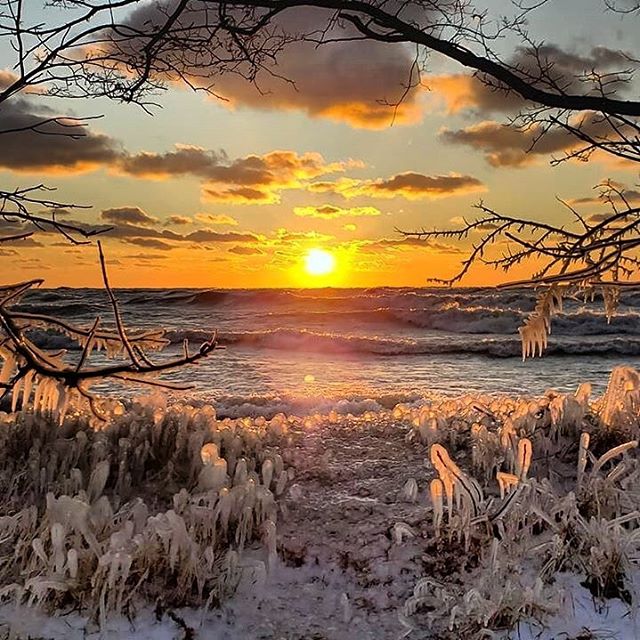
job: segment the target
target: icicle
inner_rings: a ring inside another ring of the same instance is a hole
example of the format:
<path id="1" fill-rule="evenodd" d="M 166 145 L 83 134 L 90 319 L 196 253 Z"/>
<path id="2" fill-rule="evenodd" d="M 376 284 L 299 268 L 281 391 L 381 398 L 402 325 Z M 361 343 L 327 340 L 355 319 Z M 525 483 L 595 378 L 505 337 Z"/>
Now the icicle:
<path id="1" fill-rule="evenodd" d="M 584 431 L 581 435 L 580 440 L 577 473 L 577 484 L 579 488 L 582 483 L 582 481 L 587 462 L 590 439 L 590 434 Z"/>
<path id="2" fill-rule="evenodd" d="M 33 404 L 33 410 L 34 414 L 38 414 L 40 411 L 40 406 L 42 395 L 43 390 L 43 386 L 46 380 L 42 380 L 38 375 L 34 379 L 35 390 Z"/>
<path id="3" fill-rule="evenodd" d="M 57 418 L 57 411 L 58 403 L 60 392 L 59 386 L 57 382 L 52 380 L 50 387 L 50 392 L 49 396 L 48 401 L 47 411 L 52 414 L 53 418 Z"/>
<path id="4" fill-rule="evenodd" d="M 282 471 L 279 475 L 277 479 L 275 490 L 275 495 L 280 496 L 285 491 L 288 481 L 288 475 L 286 471 Z"/>
<path id="5" fill-rule="evenodd" d="M 26 410 L 29 402 L 33 386 L 34 376 L 35 378 L 35 372 L 32 370 L 25 375 L 24 380 L 24 387 L 22 397 L 22 411 Z"/>
<path id="6" fill-rule="evenodd" d="M 107 460 L 103 460 L 97 464 L 91 474 L 87 491 L 90 501 L 93 502 L 97 500 L 102 494 L 108 480 L 110 469 L 109 463 Z"/>
<path id="7" fill-rule="evenodd" d="M 531 463 L 532 453 L 532 446 L 531 441 L 527 438 L 522 438 L 518 443 L 517 455 L 515 468 L 516 474 L 521 482 L 522 481 L 526 480 L 528 471 Z"/>
<path id="8" fill-rule="evenodd" d="M 592 388 L 590 383 L 581 383 L 576 391 L 575 396 L 576 399 L 584 409 L 588 408 L 589 401 L 592 389 Z"/>
<path id="9" fill-rule="evenodd" d="M 78 551 L 74 548 L 70 548 L 67 553 L 67 568 L 70 578 L 75 580 L 78 575 Z"/>
<path id="10" fill-rule="evenodd" d="M 18 404 L 19 396 L 24 383 L 24 378 L 20 378 L 14 385 L 12 389 L 12 395 L 11 412 L 15 414 Z"/>
<path id="11" fill-rule="evenodd" d="M 247 480 L 247 463 L 246 459 L 242 458 L 236 462 L 236 464 L 233 482 L 233 486 L 238 486 L 244 484 Z"/>
<path id="12" fill-rule="evenodd" d="M 64 546 L 65 531 L 63 525 L 59 523 L 54 523 L 51 528 L 50 532 L 54 562 L 54 569 L 57 575 L 63 573 L 66 557 Z"/>
<path id="13" fill-rule="evenodd" d="M 396 522 L 393 527 L 392 532 L 392 537 L 395 545 L 402 545 L 406 539 L 414 538 L 416 534 L 415 530 L 410 526 L 403 522 Z"/>
<path id="14" fill-rule="evenodd" d="M 265 538 L 268 555 L 268 566 L 269 570 L 273 570 L 277 562 L 277 548 L 276 525 L 272 520 L 265 520 L 264 525 Z"/>
<path id="15" fill-rule="evenodd" d="M 214 443 L 209 443 L 204 445 L 201 449 L 200 454 L 203 464 L 212 464 L 219 459 L 219 453 L 217 445 Z"/>
<path id="16" fill-rule="evenodd" d="M 519 480 L 518 476 L 513 474 L 501 472 L 497 472 L 496 477 L 499 485 L 500 491 L 500 495 L 501 499 L 504 499 L 505 495 L 509 493 L 512 487 L 517 486 Z"/>
<path id="17" fill-rule="evenodd" d="M 198 477 L 197 488 L 202 491 L 207 491 L 211 490 L 218 491 L 226 484 L 228 479 L 227 472 L 227 461 L 223 458 L 218 458 L 211 464 L 204 465 Z"/>
<path id="18" fill-rule="evenodd" d="M 440 479 L 436 478 L 431 481 L 430 486 L 430 491 L 434 512 L 434 528 L 436 533 L 436 537 L 439 537 L 441 525 L 444 513 L 443 496 L 444 485 Z"/>
<path id="19" fill-rule="evenodd" d="M 34 551 L 37 556 L 42 562 L 46 566 L 48 563 L 48 558 L 46 554 L 42 540 L 39 538 L 34 538 L 31 544 Z"/>
<path id="20" fill-rule="evenodd" d="M 619 287 L 613 286 L 602 286 L 602 292 L 604 305 L 605 315 L 607 319 L 607 323 L 609 323 L 616 312 L 619 304 L 620 296 L 620 291 Z"/>
<path id="21" fill-rule="evenodd" d="M 8 383 L 11 378 L 16 367 L 16 360 L 14 356 L 11 352 L 3 352 L 2 356 L 4 360 L 3 366 L 0 372 L 0 383 L 4 384 Z"/>
<path id="22" fill-rule="evenodd" d="M 406 482 L 402 490 L 402 499 L 408 502 L 412 503 L 416 502 L 418 493 L 418 486 L 416 480 L 413 478 L 409 478 Z"/>
<path id="23" fill-rule="evenodd" d="M 273 463 L 271 459 L 265 459 L 262 465 L 261 471 L 263 483 L 266 488 L 270 487 L 273 476 L 274 471 L 274 467 Z"/>

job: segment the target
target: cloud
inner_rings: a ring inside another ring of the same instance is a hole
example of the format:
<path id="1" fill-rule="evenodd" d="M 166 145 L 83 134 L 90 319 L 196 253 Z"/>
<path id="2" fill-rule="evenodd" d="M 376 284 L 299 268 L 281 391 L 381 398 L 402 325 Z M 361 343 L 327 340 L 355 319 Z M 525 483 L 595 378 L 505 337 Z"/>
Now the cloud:
<path id="1" fill-rule="evenodd" d="M 129 254 L 122 257 L 129 259 L 134 259 L 147 261 L 151 261 L 168 259 L 168 255 L 155 254 L 140 253 L 136 254 Z"/>
<path id="2" fill-rule="evenodd" d="M 607 212 L 603 213 L 599 213 L 590 215 L 587 219 L 587 223 L 592 224 L 598 224 L 610 218 L 611 214 L 612 213 Z"/>
<path id="3" fill-rule="evenodd" d="M 200 222 L 206 224 L 223 225 L 236 226 L 239 224 L 237 220 L 231 216 L 223 214 L 195 213 L 194 219 Z"/>
<path id="4" fill-rule="evenodd" d="M 1 244 L 2 248 L 10 247 L 23 248 L 36 248 L 46 246 L 38 240 L 31 236 L 24 238 L 20 239 L 8 240 L 3 240 Z M 2 236 L 4 236 L 11 231 L 3 226 L 2 230 L 3 232 Z M 23 227 L 19 232 L 24 231 Z"/>
<path id="5" fill-rule="evenodd" d="M 518 47 L 509 62 L 511 67 L 531 84 L 550 91 L 553 85 L 562 86 L 563 90 L 583 94 L 597 92 L 597 86 L 586 81 L 593 71 L 614 74 L 607 77 L 609 90 L 623 91 L 626 85 L 620 76 L 616 78 L 614 73 L 628 68 L 630 58 L 625 52 L 601 46 L 594 47 L 585 52 L 567 51 L 554 44 L 544 44 L 535 50 L 525 47 Z M 486 115 L 501 113 L 515 113 L 527 105 L 524 99 L 492 78 L 486 78 L 481 74 L 452 74 L 431 76 L 425 79 L 427 86 L 432 90 L 435 97 L 444 100 L 448 113 L 456 113 L 467 110 Z"/>
<path id="6" fill-rule="evenodd" d="M 354 26 L 344 21 L 332 20 L 326 10 L 305 7 L 286 11 L 273 19 L 271 28 L 257 33 L 249 46 L 252 50 L 263 46 L 268 50 L 278 43 L 279 34 L 312 34 L 317 39 L 325 28 L 325 39 L 330 41 L 318 47 L 314 42 L 299 41 L 290 43 L 277 53 L 276 73 L 253 68 L 242 61 L 245 55 L 223 30 L 216 32 L 207 43 L 207 55 L 181 50 L 179 56 L 174 55 L 169 44 L 161 48 L 169 61 L 166 70 L 185 62 L 200 67 L 196 73 L 184 73 L 192 85 L 208 88 L 224 99 L 222 105 L 232 109 L 245 108 L 267 111 L 299 111 L 311 116 L 346 123 L 357 128 L 378 129 L 387 127 L 393 122 L 398 125 L 418 123 L 421 115 L 420 87 L 406 88 L 413 62 L 413 52 L 407 47 L 360 38 Z M 151 21 L 157 23 L 166 18 L 168 0 L 155 3 L 146 3 L 129 15 L 128 22 L 136 28 Z M 212 16 L 192 7 L 181 19 L 183 28 L 204 37 L 203 24 L 211 24 Z M 178 83 L 183 80 L 179 74 L 167 71 L 161 78 Z M 129 54 L 140 63 L 140 47 L 132 43 Z M 238 57 L 231 70 L 219 61 L 231 57 Z M 210 72 L 200 64 L 210 62 Z M 405 92 L 404 100 L 393 110 Z M 269 38 L 262 41 L 263 34 Z M 243 16 L 236 16 L 242 22 Z M 253 81 L 245 79 L 254 76 Z"/>
<path id="7" fill-rule="evenodd" d="M 282 190 L 302 187 L 306 181 L 325 175 L 344 171 L 348 168 L 363 166 L 358 162 L 351 160 L 343 162 L 326 162 L 320 153 L 310 152 L 301 154 L 286 150 L 277 150 L 261 155 L 251 155 L 231 161 L 225 154 L 194 146 L 176 145 L 175 150 L 164 153 L 143 152 L 125 157 L 118 163 L 117 170 L 123 174 L 151 179 L 164 179 L 172 177 L 195 177 L 203 180 L 203 200 L 208 201 L 220 201 L 245 204 L 249 203 L 262 204 L 278 202 Z"/>
<path id="8" fill-rule="evenodd" d="M 170 215 L 165 221 L 165 225 L 172 225 L 179 226 L 188 225 L 193 223 L 193 221 L 190 217 L 186 216 L 178 215 Z"/>
<path id="9" fill-rule="evenodd" d="M 0 90 L 7 88 L 17 80 L 20 78 L 17 75 L 11 71 L 7 69 L 0 69 Z"/>
<path id="10" fill-rule="evenodd" d="M 35 173 L 77 173 L 94 169 L 117 160 L 121 152 L 118 143 L 111 137 L 91 131 L 87 126 L 79 125 L 72 128 L 64 125 L 77 124 L 68 119 L 64 120 L 45 122 L 62 114 L 28 99 L 15 96 L 0 104 L 0 129 L 3 133 L 0 148 L 0 167 L 16 172 Z M 6 72 L 0 71 L 0 85 L 6 81 Z M 77 138 L 68 137 L 70 132 L 77 134 Z"/>
<path id="11" fill-rule="evenodd" d="M 90 225 L 86 223 L 73 220 L 69 223 L 84 229 L 92 229 L 101 233 L 101 238 L 107 239 L 111 238 L 142 246 L 165 249 L 172 247 L 177 247 L 184 243 L 191 243 L 203 245 L 225 243 L 255 243 L 261 241 L 261 236 L 247 232 L 219 232 L 208 229 L 200 229 L 182 234 L 166 228 L 157 228 L 126 223 L 118 223 L 114 225 Z M 140 239 L 155 239 L 167 243 L 167 247 L 162 247 L 158 244 L 143 243 L 138 241 Z M 131 242 L 134 238 L 137 242 Z"/>
<path id="12" fill-rule="evenodd" d="M 0 104 L 0 131 L 16 129 L 21 131 L 3 134 L 0 149 L 0 167 L 17 172 L 74 174 L 102 168 L 110 170 L 117 174 L 141 179 L 195 178 L 201 182 L 203 201 L 249 204 L 269 204 L 279 202 L 282 190 L 301 188 L 310 180 L 363 165 L 358 161 L 327 162 L 318 152 L 299 153 L 287 150 L 275 150 L 262 155 L 252 154 L 232 160 L 224 151 L 212 151 L 198 146 L 177 144 L 174 149 L 163 153 L 143 152 L 129 153 L 115 140 L 105 135 L 94 132 L 84 125 L 73 129 L 79 139 L 58 135 L 72 130 L 60 123 L 52 122 L 40 125 L 39 130 L 49 135 L 22 130 L 59 114 L 30 100 L 17 97 Z M 206 223 L 235 225 L 231 216 L 212 216 Z M 130 222 L 147 225 L 157 222 L 131 213 Z M 166 224 L 186 224 L 185 216 L 171 216 Z"/>
<path id="13" fill-rule="evenodd" d="M 347 194 L 355 193 L 357 189 L 364 181 L 346 177 L 341 177 L 332 181 L 328 180 L 312 182 L 307 185 L 307 191 L 314 193 L 332 193 L 342 195 L 349 197 Z"/>
<path id="14" fill-rule="evenodd" d="M 151 238 L 125 238 L 124 240 L 126 243 L 146 248 L 154 249 L 158 250 L 169 251 L 175 247 L 159 239 Z"/>
<path id="15" fill-rule="evenodd" d="M 127 207 L 111 208 L 101 211 L 101 218 L 106 221 L 118 224 L 121 223 L 146 226 L 154 226 L 158 221 L 158 219 L 148 214 L 138 207 L 132 206 Z"/>
<path id="16" fill-rule="evenodd" d="M 238 242 L 254 242 L 259 240 L 257 235 L 250 233 L 228 232 L 224 233 L 205 229 L 200 229 L 184 236 L 183 240 L 199 243 L 215 243 Z"/>
<path id="17" fill-rule="evenodd" d="M 463 253 L 463 250 L 457 246 L 431 240 L 426 240 L 416 237 L 399 237 L 397 238 L 381 238 L 370 240 L 357 241 L 356 246 L 362 251 L 369 253 L 376 253 L 381 251 L 390 250 L 394 251 L 401 250 L 421 249 L 444 254 L 458 254 Z"/>
<path id="18" fill-rule="evenodd" d="M 209 187 L 203 189 L 202 198 L 204 202 L 225 202 L 235 204 L 274 204 L 279 202 L 279 194 L 271 190 L 264 190 L 248 187 L 238 187 L 216 188 Z"/>
<path id="19" fill-rule="evenodd" d="M 535 124 L 523 130 L 493 121 L 484 121 L 458 130 L 442 129 L 439 135 L 440 140 L 448 144 L 461 144 L 482 151 L 488 163 L 495 167 L 524 167 L 546 159 L 554 154 L 569 153 L 584 146 L 584 143 L 564 129 L 557 127 L 546 130 L 543 125 Z M 572 125 L 581 127 L 582 131 L 596 139 L 611 137 L 611 129 L 598 115 L 587 112 L 572 119 Z"/>
<path id="20" fill-rule="evenodd" d="M 294 207 L 294 211 L 295 215 L 303 217 L 308 217 L 324 219 L 333 219 L 343 217 L 353 217 L 376 216 L 382 215 L 380 210 L 374 207 L 368 206 L 362 207 L 344 208 L 326 204 L 319 206 Z"/>
<path id="21" fill-rule="evenodd" d="M 352 223 L 348 223 L 343 226 L 343 229 L 346 231 L 352 232 L 357 230 L 357 226 L 356 225 Z"/>
<path id="22" fill-rule="evenodd" d="M 622 184 L 615 182 L 611 182 L 611 186 L 617 188 L 620 192 L 619 194 L 614 192 L 608 192 L 610 196 L 617 206 L 623 206 L 625 200 L 631 205 L 640 204 L 640 190 L 636 188 L 629 188 Z M 606 205 L 608 201 L 603 193 L 600 193 L 595 195 L 586 197 L 575 198 L 568 200 L 568 204 L 575 206 L 584 206 L 595 205 L 599 206 Z"/>
<path id="23" fill-rule="evenodd" d="M 247 246 L 243 246 L 235 246 L 228 249 L 228 252 L 233 253 L 239 255 L 260 255 L 264 253 L 261 249 L 257 247 Z"/>
<path id="24" fill-rule="evenodd" d="M 386 198 L 401 197 L 409 200 L 432 199 L 485 191 L 486 187 L 480 180 L 472 176 L 453 173 L 442 175 L 429 175 L 413 172 L 404 172 L 387 178 L 374 180 L 356 180 L 348 178 L 341 178 L 333 182 L 325 181 L 311 183 L 308 187 L 308 191 L 322 193 L 333 193 L 348 198 L 353 198 L 363 196 L 377 198 Z"/>
<path id="25" fill-rule="evenodd" d="M 430 176 L 413 172 L 406 172 L 395 175 L 388 179 L 370 182 L 365 187 L 367 194 L 383 197 L 392 197 L 399 196 L 411 200 L 426 198 L 436 198 L 471 193 L 485 190 L 483 183 L 478 179 L 468 175 L 455 174 Z"/>
<path id="26" fill-rule="evenodd" d="M 444 101 L 449 114 L 455 114 L 465 110 L 471 110 L 484 113 L 501 113 L 517 111 L 524 106 L 524 100 L 517 94 L 489 87 L 476 76 L 464 74 L 431 76 L 427 78 L 426 83 L 436 98 Z"/>

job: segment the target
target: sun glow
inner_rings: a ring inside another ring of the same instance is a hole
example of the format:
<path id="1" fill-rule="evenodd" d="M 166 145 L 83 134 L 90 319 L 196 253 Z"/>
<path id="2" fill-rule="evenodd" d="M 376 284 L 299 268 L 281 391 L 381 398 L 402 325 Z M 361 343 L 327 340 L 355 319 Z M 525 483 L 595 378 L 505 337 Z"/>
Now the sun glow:
<path id="1" fill-rule="evenodd" d="M 317 276 L 322 276 L 330 274 L 334 272 L 336 267 L 336 260 L 333 254 L 323 249 L 314 248 L 309 250 L 305 257 L 304 263 L 306 272 L 310 275 Z"/>

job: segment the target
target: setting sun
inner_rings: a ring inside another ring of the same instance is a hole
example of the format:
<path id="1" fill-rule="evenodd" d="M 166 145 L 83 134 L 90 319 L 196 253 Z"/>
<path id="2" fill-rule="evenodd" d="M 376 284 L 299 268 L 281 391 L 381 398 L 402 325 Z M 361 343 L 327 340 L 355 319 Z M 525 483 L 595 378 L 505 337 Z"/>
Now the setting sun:
<path id="1" fill-rule="evenodd" d="M 334 255 L 325 250 L 315 248 L 309 250 L 305 257 L 305 269 L 308 274 L 316 276 L 326 275 L 331 273 L 335 270 L 336 262 Z"/>

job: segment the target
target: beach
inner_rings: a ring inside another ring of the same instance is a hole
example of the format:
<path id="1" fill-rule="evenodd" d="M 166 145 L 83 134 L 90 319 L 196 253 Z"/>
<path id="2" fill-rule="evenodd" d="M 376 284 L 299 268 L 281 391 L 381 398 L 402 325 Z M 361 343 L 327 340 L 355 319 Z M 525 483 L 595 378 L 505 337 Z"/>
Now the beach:
<path id="1" fill-rule="evenodd" d="M 433 461 L 433 446 L 444 446 L 484 494 L 480 509 L 490 512 L 501 502 L 494 468 L 512 464 L 493 453 L 478 454 L 508 428 L 519 434 L 513 442 L 533 442 L 528 482 L 521 480 L 523 515 L 532 507 L 562 514 L 579 488 L 574 477 L 581 429 L 591 431 L 595 456 L 625 436 L 600 442 L 602 401 L 583 386 L 576 393 L 552 394 L 524 399 L 484 394 L 442 396 L 352 413 L 335 410 L 307 415 L 220 417 L 210 405 L 189 406 L 157 395 L 123 402 L 110 423 L 97 431 L 85 426 L 83 415 L 72 416 L 58 435 L 46 416 L 7 417 L 10 436 L 25 442 L 25 427 L 31 440 L 26 461 L 36 456 L 47 469 L 50 492 L 70 491 L 74 462 L 87 471 L 76 500 L 86 503 L 90 514 L 108 512 L 101 524 L 92 524 L 107 568 L 116 549 L 127 556 L 127 574 L 116 573 L 106 592 L 134 589 L 136 600 L 95 600 L 95 586 L 66 603 L 46 584 L 33 594 L 32 606 L 5 604 L 0 613 L 6 629 L 19 637 L 74 638 L 216 638 L 232 640 L 312 638 L 326 640 L 389 638 L 482 637 L 483 620 L 498 638 L 578 638 L 583 629 L 607 630 L 616 638 L 635 638 L 634 619 L 623 595 L 595 595 L 579 568 L 584 547 L 567 548 L 565 560 L 545 579 L 544 590 L 529 603 L 554 541 L 560 533 L 516 512 L 503 526 L 516 528 L 502 542 L 507 565 L 489 565 L 493 553 L 482 524 L 468 526 L 456 514 L 439 534 L 434 520 L 433 481 L 442 470 Z M 161 597 L 163 580 L 173 583 L 175 568 L 159 573 L 147 590 L 137 582 L 155 544 L 172 556 L 175 515 L 187 525 L 175 562 L 206 587 L 202 596 L 180 592 L 167 602 Z M 212 520 L 215 532 L 226 495 L 239 495 L 231 501 L 228 533 L 212 534 L 222 559 L 235 554 L 230 588 L 205 597 L 213 582 L 198 573 Z M 435 607 L 430 598 L 464 604 L 473 592 L 486 606 L 503 606 L 491 598 L 513 580 L 521 610 L 511 611 L 518 623 L 512 628 L 499 616 L 470 606 L 449 623 L 449 608 Z M 608 477 L 618 468 L 612 495 L 597 500 L 604 512 L 621 507 L 616 487 L 636 477 L 636 460 L 624 455 L 626 468 L 607 467 Z M 87 571 L 94 563 L 83 529 L 65 515 L 64 544 L 85 557 Z M 45 511 L 31 534 L 7 520 L 1 522 L 6 536 L 28 536 L 51 527 L 56 517 L 47 497 Z M 232 505 L 252 504 L 252 522 L 238 547 L 243 509 Z M 87 438 L 96 456 L 82 463 L 74 444 Z M 96 490 L 93 470 L 108 463 L 109 473 Z M 599 492 L 609 485 L 601 483 L 594 459 L 587 468 Z M 57 590 L 66 591 L 68 564 L 62 561 Z M 625 574 L 624 592 L 636 589 L 636 569 Z M 146 504 L 147 525 L 135 515 L 140 499 Z M 222 476 L 207 476 L 224 459 Z M 45 499 L 35 491 L 34 505 Z M 13 477 L 10 467 L 1 478 Z"/>

